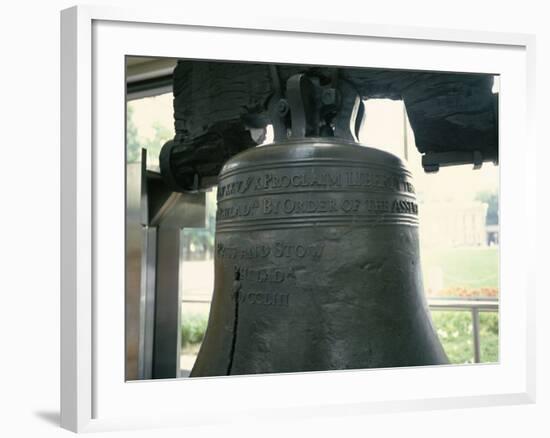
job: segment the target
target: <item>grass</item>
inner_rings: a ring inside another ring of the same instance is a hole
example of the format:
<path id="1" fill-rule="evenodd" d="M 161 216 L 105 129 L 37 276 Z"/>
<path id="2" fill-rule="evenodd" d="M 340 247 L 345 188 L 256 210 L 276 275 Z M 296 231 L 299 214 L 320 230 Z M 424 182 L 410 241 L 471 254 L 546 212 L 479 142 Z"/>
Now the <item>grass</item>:
<path id="1" fill-rule="evenodd" d="M 498 279 L 499 257 L 498 248 L 492 247 L 484 247 L 482 248 L 472 247 L 470 248 L 452 248 L 441 250 L 426 251 L 422 253 L 422 263 L 424 267 L 433 266 L 438 266 L 443 273 L 443 288 L 464 288 L 468 289 L 499 288 Z"/>

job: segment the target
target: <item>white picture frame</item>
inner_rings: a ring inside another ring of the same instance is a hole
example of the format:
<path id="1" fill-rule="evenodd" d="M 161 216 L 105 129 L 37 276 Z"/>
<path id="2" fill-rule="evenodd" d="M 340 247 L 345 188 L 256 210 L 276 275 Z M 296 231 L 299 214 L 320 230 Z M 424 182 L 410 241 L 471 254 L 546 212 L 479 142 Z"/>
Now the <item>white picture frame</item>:
<path id="1" fill-rule="evenodd" d="M 62 117 L 61 146 L 61 255 L 61 426 L 76 432 L 202 424 L 249 418 L 303 417 L 351 414 L 530 403 L 535 399 L 535 342 L 534 275 L 524 254 L 534 245 L 535 229 L 535 209 L 522 207 L 535 204 L 535 173 L 526 166 L 526 156 L 536 156 L 531 122 L 534 109 L 534 36 L 530 35 L 393 26 L 261 17 L 228 18 L 211 13 L 207 16 L 179 11 L 140 10 L 80 6 L 61 11 L 61 113 Z M 499 364 L 389 369 L 200 379 L 124 382 L 124 366 L 124 55 L 309 63 L 455 71 L 471 71 L 500 74 L 501 249 L 501 313 L 500 360 Z M 521 235 L 512 231 L 520 225 L 525 230 Z M 355 53 L 368 53 L 368 57 L 353 58 Z M 511 145 L 522 143 L 523 154 Z"/>

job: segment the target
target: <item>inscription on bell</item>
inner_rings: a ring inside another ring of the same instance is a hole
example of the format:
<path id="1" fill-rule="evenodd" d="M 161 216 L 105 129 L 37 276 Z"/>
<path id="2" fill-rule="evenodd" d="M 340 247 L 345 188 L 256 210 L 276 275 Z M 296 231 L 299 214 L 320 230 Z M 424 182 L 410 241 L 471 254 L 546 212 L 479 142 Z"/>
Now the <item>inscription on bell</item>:
<path id="1" fill-rule="evenodd" d="M 298 169 L 291 171 L 285 169 L 281 171 L 274 171 L 240 177 L 233 177 L 230 181 L 220 184 L 217 195 L 219 199 L 250 193 L 267 192 L 288 189 L 347 189 L 359 189 L 409 193 L 414 195 L 415 189 L 411 182 L 403 175 L 399 176 L 389 173 L 373 169 L 354 169 L 335 171 L 328 170 L 324 171 L 317 169 Z"/>
<path id="2" fill-rule="evenodd" d="M 417 215 L 418 213 L 418 207 L 416 203 L 410 201 L 402 200 L 395 200 L 392 204 L 392 212 L 403 213 L 409 213 Z"/>
<path id="3" fill-rule="evenodd" d="M 238 194 L 246 193 L 253 181 L 253 177 L 249 177 L 242 180 L 237 180 L 224 184 L 219 187 L 217 195 L 218 199 L 227 196 Z"/>
<path id="4" fill-rule="evenodd" d="M 232 300 L 238 300 L 239 303 L 257 305 L 263 305 L 283 307 L 289 307 L 289 293 L 253 292 L 242 292 L 237 296 L 233 296 Z"/>
<path id="5" fill-rule="evenodd" d="M 335 200 L 305 200 L 288 198 L 282 200 L 262 199 L 262 212 L 265 214 L 277 214 L 282 213 L 286 214 L 299 213 L 319 213 L 334 212 L 339 211 Z"/>
<path id="6" fill-rule="evenodd" d="M 295 197 L 273 197 L 250 201 L 234 201 L 231 205 L 218 207 L 217 219 L 221 220 L 244 217 L 288 216 L 293 215 L 322 214 L 370 214 L 390 212 L 418 215 L 418 205 L 411 200 L 398 198 L 390 199 L 368 199 L 348 198 L 334 199 L 326 198 L 306 199 Z"/>
<path id="7" fill-rule="evenodd" d="M 245 281 L 263 283 L 281 283 L 291 279 L 296 279 L 296 275 L 292 267 L 278 268 L 253 268 L 234 265 L 234 272 L 239 272 L 241 280 Z"/>
<path id="8" fill-rule="evenodd" d="M 225 207 L 218 208 L 216 215 L 217 219 L 228 219 L 238 217 L 256 216 L 256 210 L 259 208 L 260 204 L 258 200 L 251 201 L 237 202 L 232 205 Z"/>
<path id="9" fill-rule="evenodd" d="M 270 245 L 266 244 L 262 244 L 247 246 L 233 246 L 222 243 L 218 243 L 216 247 L 216 256 L 229 259 L 259 259 L 271 256 L 278 258 L 290 258 L 319 260 L 322 256 L 324 248 L 324 243 L 314 243 L 308 244 L 292 243 L 281 241 L 275 241 Z"/>

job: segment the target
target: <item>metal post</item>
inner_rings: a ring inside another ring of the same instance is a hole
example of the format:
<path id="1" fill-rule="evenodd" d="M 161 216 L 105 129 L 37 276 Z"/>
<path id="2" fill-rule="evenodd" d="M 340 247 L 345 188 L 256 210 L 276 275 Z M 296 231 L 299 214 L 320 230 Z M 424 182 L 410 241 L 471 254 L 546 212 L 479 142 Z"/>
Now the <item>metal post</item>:
<path id="1" fill-rule="evenodd" d="M 402 103 L 403 111 L 403 140 L 404 154 L 404 158 L 407 162 L 409 158 L 408 148 L 409 150 L 408 139 L 408 121 L 406 108 L 404 100 Z"/>
<path id="2" fill-rule="evenodd" d="M 126 380 L 179 377 L 180 349 L 180 253 L 180 232 L 183 227 L 205 227 L 205 193 L 190 194 L 174 193 L 163 182 L 158 173 L 147 170 L 147 152 L 142 148 L 141 161 L 127 164 L 126 207 L 126 280 L 125 303 L 125 335 L 126 355 L 125 372 Z"/>
<path id="3" fill-rule="evenodd" d="M 180 304 L 181 300 L 179 283 L 180 257 L 180 228 L 160 225 L 157 230 L 156 284 L 155 305 L 153 361 L 152 378 L 174 378 L 179 377 L 180 343 Z"/>
<path id="4" fill-rule="evenodd" d="M 140 342 L 139 379 L 152 379 L 152 374 L 154 335 L 155 301 L 157 241 L 157 227 L 144 227 L 144 244 L 142 254 L 142 272 L 141 289 L 140 312 Z"/>
<path id="5" fill-rule="evenodd" d="M 139 379 L 141 373 L 140 364 L 142 360 L 141 350 L 142 346 L 140 334 L 142 329 L 140 316 L 141 312 L 142 266 L 144 256 L 142 253 L 146 237 L 144 229 L 145 222 L 143 217 L 144 211 L 144 204 L 143 200 L 145 164 L 146 154 L 143 149 L 141 161 L 127 164 L 126 181 L 126 214 L 125 283 L 125 349 L 126 353 L 125 368 L 125 379 L 130 380 Z"/>
<path id="6" fill-rule="evenodd" d="M 479 324 L 479 311 L 477 307 L 472 307 L 471 311 L 472 317 L 473 336 L 474 352 L 474 359 L 475 363 L 481 363 L 480 352 L 480 347 Z"/>

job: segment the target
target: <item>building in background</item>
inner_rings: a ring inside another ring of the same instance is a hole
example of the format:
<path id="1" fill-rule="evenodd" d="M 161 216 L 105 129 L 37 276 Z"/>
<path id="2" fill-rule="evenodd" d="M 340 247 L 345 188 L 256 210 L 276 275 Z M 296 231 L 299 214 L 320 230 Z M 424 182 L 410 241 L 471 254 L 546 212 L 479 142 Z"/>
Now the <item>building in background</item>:
<path id="1" fill-rule="evenodd" d="M 478 201 L 444 201 L 428 200 L 419 205 L 420 227 L 423 239 L 422 244 L 426 247 L 484 246 L 488 244 L 486 222 L 488 204 Z"/>

